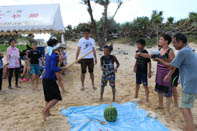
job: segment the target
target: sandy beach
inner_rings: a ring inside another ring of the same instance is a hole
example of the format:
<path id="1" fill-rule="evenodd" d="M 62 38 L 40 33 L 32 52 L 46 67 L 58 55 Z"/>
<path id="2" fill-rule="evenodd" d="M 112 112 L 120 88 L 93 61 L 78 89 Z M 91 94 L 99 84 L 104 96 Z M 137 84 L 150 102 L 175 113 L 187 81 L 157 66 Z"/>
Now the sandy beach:
<path id="1" fill-rule="evenodd" d="M 89 75 L 86 73 L 85 91 L 80 91 L 81 86 L 80 77 L 80 66 L 77 64 L 71 67 L 63 78 L 64 85 L 68 93 L 62 93 L 63 100 L 56 105 L 50 112 L 56 116 L 50 116 L 45 123 L 42 122 L 42 118 L 40 114 L 41 110 L 45 104 L 44 97 L 41 83 L 39 86 L 39 91 L 33 91 L 30 83 L 24 83 L 20 84 L 21 88 L 19 89 L 9 90 L 7 89 L 8 85 L 7 79 L 3 81 L 3 90 L 0 94 L 0 131 L 68 131 L 70 127 L 67 121 L 67 117 L 62 116 L 60 112 L 61 108 L 67 108 L 73 106 L 95 105 L 102 104 L 99 100 L 101 71 L 100 68 L 100 62 L 99 58 L 103 55 L 103 52 L 97 50 L 98 63 L 95 67 L 95 82 L 97 89 L 96 91 L 91 88 L 91 83 L 89 79 Z M 133 72 L 133 68 L 135 61 L 135 53 L 136 47 L 134 46 L 124 44 L 120 44 L 114 43 L 114 51 L 112 52 L 118 59 L 120 63 L 120 67 L 117 74 L 116 83 L 117 94 L 116 95 L 116 102 L 119 103 L 129 102 L 134 96 L 135 90 L 135 73 Z M 171 115 L 171 119 L 165 120 L 165 111 L 156 109 L 157 105 L 157 94 L 154 90 L 155 80 L 156 66 L 156 62 L 152 62 L 153 67 L 152 68 L 153 73 L 152 77 L 149 81 L 150 97 L 150 106 L 146 106 L 144 89 L 142 87 L 140 90 L 139 96 L 142 100 L 139 104 L 140 107 L 148 111 L 152 111 L 159 114 L 159 121 L 168 127 L 169 129 L 178 131 L 178 125 L 184 122 L 182 115 L 179 109 L 172 107 Z M 75 60 L 75 54 L 77 47 L 76 42 L 67 42 L 68 62 L 70 63 Z M 105 89 L 104 98 L 104 103 L 111 103 L 112 99 L 112 94 L 111 89 L 108 85 Z M 179 96 L 179 100 L 181 95 L 181 89 L 180 84 L 178 88 Z M 195 123 L 197 120 L 197 113 L 193 112 L 194 114 Z M 195 49 L 197 49 L 197 45 L 192 44 Z M 194 110 L 197 110 L 196 106 Z"/>

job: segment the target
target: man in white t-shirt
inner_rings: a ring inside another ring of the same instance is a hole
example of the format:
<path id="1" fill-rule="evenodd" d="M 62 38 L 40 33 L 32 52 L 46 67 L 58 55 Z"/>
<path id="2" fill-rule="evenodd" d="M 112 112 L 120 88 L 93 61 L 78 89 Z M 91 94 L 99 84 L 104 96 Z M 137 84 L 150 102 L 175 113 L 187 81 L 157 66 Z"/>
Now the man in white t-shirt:
<path id="1" fill-rule="evenodd" d="M 78 47 L 76 55 L 76 60 L 78 59 L 80 52 L 82 57 L 83 56 L 85 56 L 80 62 L 81 66 L 81 80 L 82 86 L 81 91 L 84 91 L 85 87 L 84 86 L 85 76 L 87 68 L 87 66 L 89 71 L 92 84 L 92 87 L 95 91 L 96 89 L 96 88 L 94 84 L 94 61 L 95 59 L 95 64 L 97 64 L 97 60 L 95 47 L 95 43 L 94 38 L 93 40 L 90 36 L 90 30 L 88 29 L 87 28 L 84 32 L 84 37 L 80 39 L 78 43 Z M 86 54 L 90 52 L 91 50 L 92 52 L 90 54 L 86 56 L 85 57 Z"/>

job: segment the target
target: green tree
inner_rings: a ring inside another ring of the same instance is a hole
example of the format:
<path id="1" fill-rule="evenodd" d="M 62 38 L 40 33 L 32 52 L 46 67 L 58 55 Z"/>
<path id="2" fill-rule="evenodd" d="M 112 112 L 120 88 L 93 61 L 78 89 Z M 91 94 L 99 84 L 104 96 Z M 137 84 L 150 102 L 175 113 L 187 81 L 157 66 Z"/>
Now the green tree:
<path id="1" fill-rule="evenodd" d="M 162 24 L 163 20 L 163 12 L 161 11 L 158 12 L 157 10 L 153 10 L 151 17 L 151 22 L 153 26 L 156 31 L 157 37 L 157 43 L 159 40 L 159 26 Z"/>
<path id="2" fill-rule="evenodd" d="M 167 20 L 167 24 L 168 22 L 171 26 L 174 22 L 174 17 L 168 17 Z"/>
<path id="3" fill-rule="evenodd" d="M 135 29 L 134 30 L 138 32 L 137 35 L 138 36 L 145 36 L 146 32 L 147 33 L 150 26 L 150 21 L 148 17 L 138 17 L 135 19 L 134 20 L 132 23 L 133 26 L 131 26 Z M 132 28 L 131 30 L 133 30 Z"/>
<path id="4" fill-rule="evenodd" d="M 109 27 L 111 23 L 112 19 L 113 20 L 121 6 L 123 2 L 121 1 L 123 0 L 82 0 L 82 3 L 86 5 L 87 7 L 88 12 L 90 16 L 91 21 L 95 36 L 99 44 L 100 49 L 104 47 L 103 46 L 106 40 L 107 40 Z M 104 7 L 104 10 L 102 14 L 103 26 L 102 25 L 103 29 L 103 37 L 100 36 L 97 30 L 97 25 L 93 15 L 92 4 L 91 6 L 91 1 Z M 117 3 L 118 5 L 116 10 L 114 14 L 111 18 L 108 15 L 108 8 L 110 3 Z"/>
<path id="5" fill-rule="evenodd" d="M 91 24 L 89 23 L 79 23 L 76 27 L 75 29 L 77 33 L 83 32 L 84 30 L 84 29 L 92 27 L 91 26 Z"/>
<path id="6" fill-rule="evenodd" d="M 189 21 L 192 22 L 197 22 L 197 13 L 193 12 L 190 12 L 189 15 Z"/>

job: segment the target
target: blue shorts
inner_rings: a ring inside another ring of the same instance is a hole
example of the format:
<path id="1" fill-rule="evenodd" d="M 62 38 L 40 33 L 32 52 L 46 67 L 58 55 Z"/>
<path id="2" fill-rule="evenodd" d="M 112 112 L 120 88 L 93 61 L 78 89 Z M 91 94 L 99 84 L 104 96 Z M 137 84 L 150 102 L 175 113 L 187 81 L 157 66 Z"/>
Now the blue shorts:
<path id="1" fill-rule="evenodd" d="M 147 74 L 144 74 L 136 73 L 136 84 L 140 85 L 141 84 L 145 85 L 143 86 L 148 86 L 148 79 Z"/>
<path id="2" fill-rule="evenodd" d="M 40 75 L 41 74 L 40 65 L 38 64 L 32 64 L 30 65 L 31 69 L 30 73 L 31 75 L 35 74 Z"/>

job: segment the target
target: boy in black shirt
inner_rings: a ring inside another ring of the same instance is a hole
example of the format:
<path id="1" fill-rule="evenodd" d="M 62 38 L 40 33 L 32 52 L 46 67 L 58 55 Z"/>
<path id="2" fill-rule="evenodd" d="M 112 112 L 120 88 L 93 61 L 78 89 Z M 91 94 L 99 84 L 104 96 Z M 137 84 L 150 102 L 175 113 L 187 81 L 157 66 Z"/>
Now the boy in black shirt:
<path id="1" fill-rule="evenodd" d="M 42 56 L 40 51 L 36 49 L 37 47 L 36 43 L 33 43 L 32 46 L 32 50 L 29 51 L 28 56 L 29 60 L 28 61 L 29 64 L 27 64 L 31 66 L 29 67 L 31 71 L 30 70 L 30 74 L 32 75 L 32 84 L 33 90 L 38 89 L 39 76 L 41 73 L 40 69 L 39 60 Z M 34 84 L 36 80 L 36 85 L 34 85 Z"/>
<path id="2" fill-rule="evenodd" d="M 138 93 L 140 88 L 140 84 L 143 84 L 145 89 L 146 99 L 147 102 L 149 102 L 149 96 L 148 81 L 148 77 L 151 78 L 151 60 L 143 57 L 141 56 L 137 56 L 136 54 L 136 62 L 134 67 L 134 71 L 136 74 L 136 87 L 135 98 L 138 98 Z M 137 44 L 137 49 L 139 49 L 135 52 L 137 53 L 141 52 L 142 53 L 149 53 L 144 49 L 145 45 L 145 41 L 142 39 L 141 39 L 136 42 Z"/>
<path id="3" fill-rule="evenodd" d="M 101 62 L 101 69 L 103 72 L 101 81 L 101 85 L 100 100 L 102 101 L 103 99 L 104 87 L 107 86 L 107 82 L 109 81 L 109 83 L 112 89 L 113 97 L 113 101 L 115 101 L 115 91 L 116 93 L 115 84 L 115 73 L 116 73 L 119 66 L 120 65 L 116 57 L 112 55 L 110 55 L 111 51 L 110 47 L 109 46 L 105 46 L 104 49 L 104 56 L 102 56 L 100 60 Z M 114 63 L 116 63 L 116 68 L 114 67 Z"/>

